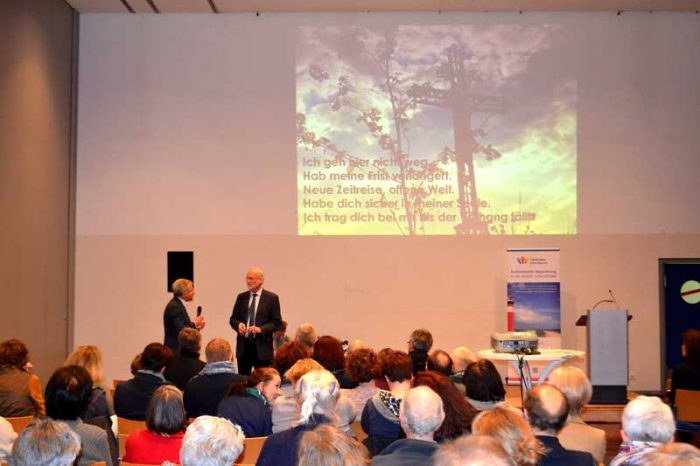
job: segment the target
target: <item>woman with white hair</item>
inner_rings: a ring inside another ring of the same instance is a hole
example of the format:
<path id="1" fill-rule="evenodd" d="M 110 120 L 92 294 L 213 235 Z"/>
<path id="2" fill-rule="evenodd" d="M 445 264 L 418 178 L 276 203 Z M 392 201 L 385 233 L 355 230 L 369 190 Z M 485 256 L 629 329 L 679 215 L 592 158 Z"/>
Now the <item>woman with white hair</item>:
<path id="1" fill-rule="evenodd" d="M 243 451 L 245 438 L 240 427 L 223 418 L 204 415 L 197 418 L 188 426 L 182 442 L 182 448 L 180 452 L 180 465 L 185 466 L 231 466 Z"/>
<path id="2" fill-rule="evenodd" d="M 295 466 L 297 459 L 298 444 L 303 433 L 323 424 L 329 424 L 336 409 L 340 392 L 340 387 L 338 381 L 328 370 L 314 370 L 304 375 L 295 385 L 295 397 L 300 410 L 300 417 L 295 427 L 271 435 L 265 442 L 257 462 L 256 466 Z"/>
<path id="3" fill-rule="evenodd" d="M 55 421 L 50 418 L 36 418 L 22 430 L 12 448 L 12 459 L 11 463 L 15 466 L 33 466 L 37 465 L 48 466 L 72 466 L 81 450 L 81 441 L 79 435 L 72 430 L 69 426 L 62 422 Z"/>
<path id="4" fill-rule="evenodd" d="M 675 429 L 675 421 L 670 407 L 664 403 L 657 397 L 640 396 L 628 403 L 623 412 L 622 419 L 622 443 L 618 455 L 611 461 L 610 466 L 616 466 L 644 464 L 648 456 L 659 447 L 673 440 Z"/>
<path id="5" fill-rule="evenodd" d="M 556 369 L 550 374 L 549 382 L 563 392 L 569 403 L 569 419 L 563 429 L 557 433 L 557 437 L 564 448 L 571 450 L 590 452 L 598 464 L 603 462 L 606 450 L 606 435 L 604 430 L 593 427 L 585 423 L 581 417 L 581 412 L 592 396 L 592 386 L 584 372 L 579 368 L 572 366 L 564 366 Z"/>

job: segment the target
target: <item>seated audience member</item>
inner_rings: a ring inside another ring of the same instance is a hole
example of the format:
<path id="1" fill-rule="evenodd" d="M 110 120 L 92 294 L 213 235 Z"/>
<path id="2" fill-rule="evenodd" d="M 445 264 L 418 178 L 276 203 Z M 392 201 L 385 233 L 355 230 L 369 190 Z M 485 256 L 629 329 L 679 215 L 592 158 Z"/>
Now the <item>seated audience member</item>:
<path id="1" fill-rule="evenodd" d="M 64 423 L 47 418 L 41 418 L 37 417 L 21 431 L 12 448 L 12 466 L 72 466 L 81 449 L 81 441 L 79 436 Z"/>
<path id="2" fill-rule="evenodd" d="M 14 442 L 17 437 L 17 434 L 14 430 L 13 426 L 4 418 L 0 416 L 0 461 L 6 461 L 10 458 L 12 447 Z"/>
<path id="3" fill-rule="evenodd" d="M 627 404 L 623 411 L 622 418 L 622 442 L 619 452 L 610 463 L 610 466 L 632 465 L 643 464 L 649 454 L 661 446 L 673 440 L 675 429 L 675 421 L 670 407 L 662 402 L 658 397 L 639 396 Z"/>
<path id="4" fill-rule="evenodd" d="M 316 361 L 310 358 L 304 358 L 299 360 L 288 369 L 284 375 L 286 379 L 290 381 L 292 389 L 292 396 L 283 394 L 275 400 L 272 409 L 272 429 L 273 433 L 280 432 L 289 429 L 300 416 L 300 409 L 297 403 L 294 393 L 296 383 L 300 380 L 302 376 L 309 372 L 317 370 L 323 370 L 323 367 Z"/>
<path id="5" fill-rule="evenodd" d="M 302 323 L 298 328 L 295 335 L 295 340 L 303 345 L 307 348 L 308 354 L 310 356 L 312 352 L 315 343 L 318 338 L 317 333 L 315 328 L 312 324 L 308 323 Z"/>
<path id="6" fill-rule="evenodd" d="M 231 384 L 244 382 L 246 377 L 235 372 L 231 347 L 227 340 L 220 338 L 215 338 L 208 343 L 205 349 L 207 363 L 200 373 L 189 381 L 184 392 L 184 401 L 185 409 L 189 417 L 195 418 L 204 415 L 216 415 L 218 405 L 225 396 Z"/>
<path id="7" fill-rule="evenodd" d="M 470 350 L 466 346 L 461 346 L 454 349 L 451 355 L 453 363 L 453 375 L 458 376 L 461 383 L 461 377 L 469 364 L 476 362 L 479 358 Z"/>
<path id="8" fill-rule="evenodd" d="M 340 341 L 336 338 L 332 336 L 321 336 L 315 343 L 313 347 L 312 358 L 321 364 L 327 370 L 333 374 L 340 383 L 341 388 L 354 388 L 355 385 L 350 382 L 347 377 L 345 371 L 345 355 Z"/>
<path id="9" fill-rule="evenodd" d="M 351 353 L 356 350 L 361 349 L 369 349 L 369 347 L 364 341 L 357 339 L 353 339 L 348 342 L 347 354 Z"/>
<path id="10" fill-rule="evenodd" d="M 254 369 L 246 381 L 232 384 L 226 396 L 218 406 L 217 415 L 227 419 L 241 427 L 246 437 L 261 437 L 270 435 L 272 431 L 272 419 L 271 412 L 273 403 L 281 394 L 279 389 L 281 381 L 279 374 L 276 369 L 265 367 Z"/>
<path id="11" fill-rule="evenodd" d="M 429 463 L 432 456 L 438 448 L 434 435 L 443 422 L 445 414 L 440 396 L 427 386 L 421 386 L 411 389 L 405 396 L 401 404 L 399 417 L 401 426 L 406 435 L 405 439 L 396 440 L 373 458 L 372 465 L 377 466 L 404 465 L 409 466 L 421 466 Z"/>
<path id="12" fill-rule="evenodd" d="M 173 356 L 172 360 L 166 367 L 164 374 L 165 379 L 173 383 L 179 390 L 184 391 L 188 381 L 202 370 L 206 364 L 200 360 L 201 340 L 201 334 L 197 329 L 186 327 L 179 332 L 178 337 L 179 349 Z"/>
<path id="13" fill-rule="evenodd" d="M 478 411 L 482 411 L 491 409 L 497 404 L 505 400 L 505 389 L 502 382 L 500 374 L 492 362 L 487 359 L 482 359 L 470 364 L 464 372 L 463 382 L 466 387 L 466 391 L 467 401 Z"/>
<path id="14" fill-rule="evenodd" d="M 274 357 L 273 366 L 278 372 L 282 378 L 280 389 L 282 396 L 286 396 L 293 399 L 293 384 L 286 376 L 287 371 L 298 361 L 309 357 L 309 354 L 305 346 L 296 341 L 292 340 L 284 344 L 275 352 Z"/>
<path id="15" fill-rule="evenodd" d="M 231 466 L 243 451 L 245 438 L 239 427 L 234 425 L 227 419 L 205 415 L 196 419 L 188 426 L 183 439 L 180 460 L 181 466 Z"/>
<path id="16" fill-rule="evenodd" d="M 295 386 L 295 396 L 300 409 L 301 416 L 296 426 L 284 431 L 272 434 L 264 443 L 257 462 L 256 466 L 292 466 L 296 465 L 298 445 L 302 434 L 313 429 L 322 424 L 330 424 L 332 415 L 335 411 L 340 393 L 339 383 L 331 373 L 325 370 L 312 371 L 304 375 Z"/>
<path id="17" fill-rule="evenodd" d="M 130 372 L 134 377 L 138 372 L 138 371 L 142 369 L 141 364 L 141 353 L 135 355 L 130 364 Z"/>
<path id="18" fill-rule="evenodd" d="M 471 425 L 478 412 L 461 395 L 449 378 L 437 372 L 431 371 L 425 371 L 419 373 L 414 380 L 414 386 L 426 386 L 430 388 L 439 395 L 442 401 L 445 414 L 444 421 L 435 434 L 435 440 L 440 443 L 444 441 L 452 439 L 471 432 Z"/>
<path id="19" fill-rule="evenodd" d="M 132 379 L 118 383 L 114 396 L 114 408 L 117 416 L 134 420 L 145 420 L 146 408 L 152 394 L 162 385 L 169 385 L 163 375 L 163 371 L 172 358 L 172 351 L 161 343 L 150 343 L 144 349 L 140 356 L 136 373 Z"/>
<path id="20" fill-rule="evenodd" d="M 66 366 L 75 365 L 85 368 L 90 375 L 92 380 L 92 391 L 86 412 L 81 415 L 82 420 L 104 417 L 107 420 L 114 414 L 113 401 L 110 393 L 104 379 L 102 360 L 102 352 L 97 346 L 91 345 L 82 345 L 77 348 L 69 355 L 64 364 Z M 110 426 L 111 421 L 106 421 Z"/>
<path id="21" fill-rule="evenodd" d="M 427 370 L 437 372 L 449 377 L 452 375 L 453 367 L 453 363 L 452 359 L 448 353 L 443 350 L 437 349 L 430 353 L 428 358 L 427 365 Z"/>
<path id="22" fill-rule="evenodd" d="M 286 331 L 288 327 L 288 322 L 282 319 L 281 323 L 281 327 L 273 332 L 273 351 L 277 351 L 282 345 L 290 341 L 290 338 L 286 335 Z"/>
<path id="23" fill-rule="evenodd" d="M 494 439 L 485 436 L 473 435 L 461 437 L 455 440 L 442 444 L 433 457 L 433 466 L 516 466 L 515 462 Z"/>
<path id="24" fill-rule="evenodd" d="M 368 449 L 370 456 L 374 456 L 400 437 L 402 433 L 399 418 L 400 402 L 411 387 L 412 369 L 413 368 L 411 359 L 407 353 L 400 351 L 393 351 L 384 358 L 383 368 L 390 390 L 379 390 L 366 404 L 361 417 L 361 424 L 363 429 L 368 436 L 363 442 Z"/>
<path id="25" fill-rule="evenodd" d="M 24 343 L 16 339 L 10 339 L 0 343 L 0 416 L 8 417 L 32 416 L 45 414 L 44 400 L 42 394 L 41 384 L 37 376 L 29 373 L 30 364 L 29 359 L 29 352 Z"/>
<path id="26" fill-rule="evenodd" d="M 382 370 L 382 375 L 379 377 L 374 379 L 374 383 L 376 388 L 382 390 L 389 390 L 389 386 L 383 369 Z M 386 357 L 396 351 L 389 347 L 380 349 L 377 353 L 379 360 L 383 368 L 384 366 L 384 361 Z"/>
<path id="27" fill-rule="evenodd" d="M 428 355 L 433 343 L 433 338 L 431 333 L 426 329 L 416 329 L 411 334 L 408 341 L 408 353 L 412 361 L 413 367 L 412 372 L 413 376 L 416 376 L 418 372 L 426 370 L 427 366 Z"/>
<path id="28" fill-rule="evenodd" d="M 154 393 L 148 403 L 146 414 L 146 421 L 147 429 L 134 432 L 129 435 L 126 442 L 123 461 L 142 464 L 154 464 L 159 465 L 166 461 L 179 464 L 179 455 L 187 422 L 181 390 L 171 385 L 166 385 L 158 388 Z"/>
<path id="29" fill-rule="evenodd" d="M 540 461 L 541 466 L 559 465 L 566 466 L 589 466 L 597 464 L 590 453 L 570 450 L 565 449 L 560 443 L 556 434 L 563 428 L 567 421 L 569 410 L 568 402 L 564 394 L 557 388 L 548 384 L 541 384 L 530 389 L 524 401 L 524 413 L 538 440 L 543 444 L 547 451 Z"/>
<path id="30" fill-rule="evenodd" d="M 555 369 L 549 376 L 550 383 L 560 389 L 567 398 L 569 405 L 569 418 L 567 423 L 557 435 L 563 447 L 571 450 L 586 451 L 592 454 L 597 463 L 603 463 L 606 449 L 606 440 L 605 431 L 590 426 L 581 419 L 581 411 L 590 400 L 592 395 L 592 387 L 584 372 L 573 366 L 566 366 Z"/>
<path id="31" fill-rule="evenodd" d="M 461 346 L 454 349 L 451 355 L 451 358 L 453 362 L 453 373 L 450 377 L 451 380 L 455 385 L 463 396 L 466 396 L 466 388 L 463 379 L 464 372 L 469 364 L 478 360 L 474 353 L 464 346 Z"/>
<path id="32" fill-rule="evenodd" d="M 681 443 L 668 443 L 661 446 L 647 456 L 645 463 L 646 466 L 695 466 L 700 465 L 700 450 L 692 445 Z"/>
<path id="33" fill-rule="evenodd" d="M 73 365 L 59 368 L 53 374 L 47 383 L 45 391 L 46 409 L 47 415 L 54 420 L 64 422 L 79 436 L 82 444 L 79 465 L 88 465 L 96 462 L 105 461 L 108 466 L 113 464 L 106 430 L 99 427 L 83 423 L 79 416 L 86 411 L 92 391 L 92 380 L 89 374 L 83 367 Z"/>
<path id="34" fill-rule="evenodd" d="M 372 397 L 377 390 L 374 384 L 373 380 L 382 376 L 382 367 L 378 357 L 374 350 L 367 348 L 362 348 L 351 352 L 346 358 L 346 374 L 350 382 L 356 385 L 354 388 L 341 390 L 342 394 L 353 402 L 358 412 L 361 413 L 368 400 Z"/>
<path id="35" fill-rule="evenodd" d="M 272 417 L 273 424 L 272 428 L 274 433 L 280 432 L 293 426 L 301 416 L 300 407 L 297 402 L 295 395 L 289 397 L 283 395 L 277 398 L 273 406 Z M 345 396 L 341 392 L 336 409 L 331 418 L 332 423 L 337 426 L 347 434 L 352 436 L 354 435 L 350 426 L 357 416 L 357 411 L 353 403 Z M 306 358 L 298 361 L 287 371 L 286 376 L 292 383 L 294 388 L 303 375 L 314 370 L 321 370 L 324 368 L 316 361 L 310 358 Z"/>
<path id="36" fill-rule="evenodd" d="M 675 406 L 675 394 L 677 389 L 694 390 L 700 390 L 700 330 L 691 329 L 682 333 L 682 340 L 681 353 L 684 361 L 674 368 L 672 374 L 670 400 L 671 404 Z"/>
<path id="37" fill-rule="evenodd" d="M 347 435 L 335 426 L 324 424 L 310 431 L 304 432 L 299 441 L 297 466 L 366 466 L 369 462 L 369 457 L 366 448 L 355 439 Z"/>
<path id="38" fill-rule="evenodd" d="M 484 411 L 478 414 L 472 425 L 472 432 L 477 435 L 481 435 L 490 437 L 497 441 L 505 450 L 508 455 L 520 466 L 535 466 L 539 464 L 540 457 L 544 454 L 545 450 L 541 442 L 536 439 L 530 427 L 520 413 L 505 406 L 497 405 L 493 409 Z"/>

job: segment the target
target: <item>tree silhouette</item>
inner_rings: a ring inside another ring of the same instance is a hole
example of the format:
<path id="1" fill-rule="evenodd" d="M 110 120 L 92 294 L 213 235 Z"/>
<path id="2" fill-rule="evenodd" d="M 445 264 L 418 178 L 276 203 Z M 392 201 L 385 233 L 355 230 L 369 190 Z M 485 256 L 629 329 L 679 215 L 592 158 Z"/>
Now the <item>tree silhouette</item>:
<path id="1" fill-rule="evenodd" d="M 323 135 L 318 135 L 308 127 L 305 113 L 297 113 L 297 146 L 315 153 L 321 152 L 344 164 L 348 173 L 358 170 L 365 173 L 375 172 L 376 177 L 396 183 L 400 203 L 390 209 L 396 225 L 402 234 L 414 235 L 425 233 L 425 224 L 433 221 L 431 197 L 445 196 L 428 181 L 437 176 L 456 173 L 455 200 L 461 221 L 452 226 L 457 234 L 489 234 L 489 226 L 480 220 L 474 161 L 475 156 L 483 156 L 488 162 L 502 156 L 496 148 L 478 142 L 486 135 L 485 127 L 490 116 L 503 111 L 502 99 L 497 96 L 480 95 L 473 87 L 481 78 L 477 72 L 469 70 L 465 65 L 465 47 L 456 42 L 445 49 L 439 65 L 432 64 L 418 76 L 406 76 L 397 49 L 398 44 L 394 32 L 387 32 L 372 48 L 363 42 L 363 54 L 374 67 L 374 81 L 372 86 L 361 86 L 350 73 L 337 76 L 336 90 L 328 103 L 332 112 L 351 112 L 355 117 L 355 121 L 371 138 L 390 162 L 387 166 L 371 164 L 371 158 L 351 153 Z M 455 147 L 444 147 L 437 153 L 425 158 L 426 163 L 417 164 L 410 154 L 410 128 L 420 105 L 442 108 L 451 113 Z M 314 82 L 321 84 L 332 78 L 320 63 L 312 63 L 308 68 L 309 75 Z M 482 116 L 479 126 L 473 123 L 475 113 Z M 387 193 L 383 192 L 377 197 L 389 204 Z M 435 78 L 429 81 L 420 80 L 427 72 Z M 372 99 L 382 102 L 385 112 L 380 105 L 368 103 Z"/>

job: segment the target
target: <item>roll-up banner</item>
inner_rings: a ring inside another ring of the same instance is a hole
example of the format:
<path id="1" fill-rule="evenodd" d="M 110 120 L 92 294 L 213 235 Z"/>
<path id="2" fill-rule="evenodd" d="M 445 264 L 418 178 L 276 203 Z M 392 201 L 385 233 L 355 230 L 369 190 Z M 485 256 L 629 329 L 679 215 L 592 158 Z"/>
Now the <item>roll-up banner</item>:
<path id="1" fill-rule="evenodd" d="M 503 304 L 507 313 L 508 331 L 535 331 L 539 337 L 538 348 L 561 349 L 560 269 L 560 248 L 510 248 L 506 251 L 507 283 L 507 302 Z M 533 383 L 537 381 L 540 374 L 547 362 L 542 363 L 530 362 Z M 507 384 L 520 384 L 520 376 L 512 367 L 508 366 Z"/>

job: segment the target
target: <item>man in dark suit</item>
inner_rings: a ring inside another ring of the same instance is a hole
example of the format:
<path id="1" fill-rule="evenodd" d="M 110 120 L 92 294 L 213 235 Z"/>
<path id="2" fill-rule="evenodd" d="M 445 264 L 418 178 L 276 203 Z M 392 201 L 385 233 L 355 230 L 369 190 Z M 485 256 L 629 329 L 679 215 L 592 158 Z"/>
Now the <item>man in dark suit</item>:
<path id="1" fill-rule="evenodd" d="M 186 307 L 186 303 L 191 302 L 195 294 L 193 282 L 187 279 L 181 278 L 174 281 L 172 285 L 173 297 L 167 304 L 163 314 L 164 332 L 164 345 L 169 347 L 175 353 L 179 348 L 178 337 L 180 330 L 186 327 L 193 328 L 200 330 L 204 328 L 205 322 L 203 316 L 197 316 L 193 322 L 188 315 Z"/>
<path id="2" fill-rule="evenodd" d="M 540 466 L 593 466 L 597 464 L 590 453 L 565 449 L 561 444 L 556 436 L 568 420 L 569 406 L 566 396 L 556 387 L 549 384 L 541 384 L 530 389 L 524 401 L 524 413 L 532 428 L 535 435 L 547 449 L 547 453 L 541 458 Z"/>
<path id="3" fill-rule="evenodd" d="M 273 332 L 281 327 L 281 315 L 279 299 L 275 293 L 262 289 L 264 281 L 263 271 L 259 268 L 253 267 L 247 271 L 246 276 L 247 291 L 239 294 L 235 302 L 230 320 L 230 325 L 237 333 L 237 343 L 236 354 L 240 374 L 249 375 L 253 367 L 262 367 L 271 366 L 273 357 Z"/>

